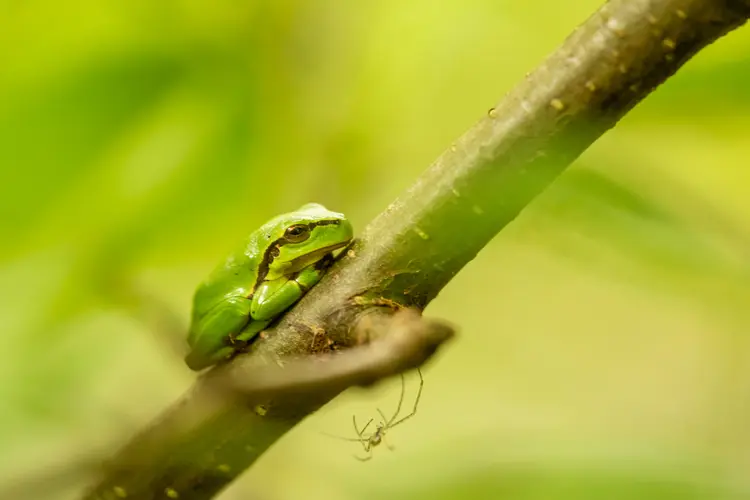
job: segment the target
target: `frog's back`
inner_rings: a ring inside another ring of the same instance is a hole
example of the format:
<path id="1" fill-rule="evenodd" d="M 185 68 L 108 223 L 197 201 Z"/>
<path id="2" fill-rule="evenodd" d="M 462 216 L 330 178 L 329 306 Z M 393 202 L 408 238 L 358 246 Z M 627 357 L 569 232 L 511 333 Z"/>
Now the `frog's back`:
<path id="1" fill-rule="evenodd" d="M 258 237 L 257 233 L 253 233 L 238 250 L 227 256 L 224 262 L 215 268 L 211 273 L 196 289 L 193 300 L 193 311 L 192 318 L 194 324 L 209 311 L 227 299 L 241 297 L 251 297 L 257 277 L 258 268 L 263 257 L 260 247 L 262 243 Z"/>

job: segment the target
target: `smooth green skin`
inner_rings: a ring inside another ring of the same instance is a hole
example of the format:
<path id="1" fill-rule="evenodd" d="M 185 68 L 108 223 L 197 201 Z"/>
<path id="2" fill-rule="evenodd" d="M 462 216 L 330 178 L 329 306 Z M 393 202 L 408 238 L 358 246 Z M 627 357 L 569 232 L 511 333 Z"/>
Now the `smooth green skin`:
<path id="1" fill-rule="evenodd" d="M 353 237 L 353 228 L 343 214 L 332 212 L 318 204 L 306 204 L 296 211 L 275 217 L 250 234 L 243 245 L 214 270 L 204 282 L 199 285 L 194 295 L 192 319 L 188 340 L 191 350 L 184 360 L 191 369 L 200 370 L 229 358 L 303 296 L 306 291 L 318 282 L 333 259 L 332 252 L 347 245 Z M 290 227 L 302 234 L 290 234 Z"/>

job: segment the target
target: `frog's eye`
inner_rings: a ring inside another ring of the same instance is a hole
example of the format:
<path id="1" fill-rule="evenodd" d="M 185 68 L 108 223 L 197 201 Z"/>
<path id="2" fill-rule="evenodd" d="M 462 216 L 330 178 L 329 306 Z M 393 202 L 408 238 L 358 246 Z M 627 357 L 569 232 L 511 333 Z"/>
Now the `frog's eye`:
<path id="1" fill-rule="evenodd" d="M 293 225 L 286 229 L 284 237 L 288 241 L 292 243 L 298 243 L 304 241 L 308 239 L 310 235 L 309 226 L 302 224 L 298 225 Z"/>

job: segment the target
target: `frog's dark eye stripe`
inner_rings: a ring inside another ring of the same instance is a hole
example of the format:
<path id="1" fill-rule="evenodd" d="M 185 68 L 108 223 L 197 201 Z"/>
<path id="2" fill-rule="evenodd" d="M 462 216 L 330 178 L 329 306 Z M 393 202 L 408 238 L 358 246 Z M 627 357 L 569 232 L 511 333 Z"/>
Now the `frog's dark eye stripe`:
<path id="1" fill-rule="evenodd" d="M 335 219 L 322 220 L 306 224 L 296 224 L 287 228 L 283 236 L 275 241 L 271 242 L 268 247 L 259 266 L 254 290 L 263 282 L 274 259 L 280 256 L 280 247 L 290 243 L 298 243 L 304 241 L 309 238 L 314 228 L 318 226 L 331 225 L 339 225 L 342 221 Z M 298 228 L 302 228 L 303 237 L 290 235 L 290 232 L 298 232 Z"/>

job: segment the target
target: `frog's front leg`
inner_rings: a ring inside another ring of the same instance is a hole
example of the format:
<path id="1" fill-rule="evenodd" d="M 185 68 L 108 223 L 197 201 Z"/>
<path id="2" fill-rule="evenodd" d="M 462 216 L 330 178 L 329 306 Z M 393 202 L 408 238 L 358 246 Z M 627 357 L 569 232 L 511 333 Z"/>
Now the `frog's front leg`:
<path id="1" fill-rule="evenodd" d="M 283 277 L 262 283 L 254 294 L 251 303 L 251 313 L 252 319 L 235 338 L 236 341 L 247 342 L 264 329 L 277 317 L 293 304 L 300 299 L 305 290 L 300 283 L 287 277 Z"/>
<path id="2" fill-rule="evenodd" d="M 300 271 L 293 279 L 285 277 L 263 283 L 254 294 L 251 305 L 251 315 L 254 320 L 271 320 L 279 315 L 300 299 L 305 292 L 320 280 L 326 270 L 311 266 Z"/>

